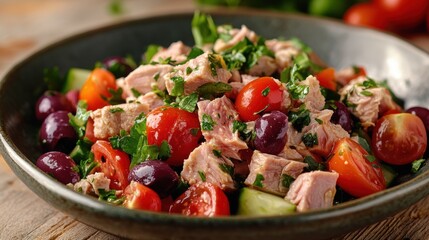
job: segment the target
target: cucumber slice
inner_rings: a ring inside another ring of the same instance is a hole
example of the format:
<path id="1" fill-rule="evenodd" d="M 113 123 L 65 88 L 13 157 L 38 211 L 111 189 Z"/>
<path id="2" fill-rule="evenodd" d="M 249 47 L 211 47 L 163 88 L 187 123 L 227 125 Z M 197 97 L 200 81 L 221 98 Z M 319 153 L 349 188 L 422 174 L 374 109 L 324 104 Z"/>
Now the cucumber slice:
<path id="1" fill-rule="evenodd" d="M 91 72 L 91 70 L 84 69 L 78 68 L 70 68 L 68 72 L 65 83 L 63 87 L 62 92 L 65 93 L 71 90 L 77 90 L 81 89 L 82 86 L 89 76 Z"/>
<path id="2" fill-rule="evenodd" d="M 277 215 L 290 214 L 295 212 L 296 206 L 288 201 L 278 196 L 267 193 L 246 187 L 241 190 L 239 198 L 238 215 L 256 216 L 261 215 Z"/>
<path id="3" fill-rule="evenodd" d="M 392 167 L 385 164 L 381 164 L 382 172 L 385 179 L 386 185 L 387 187 L 390 186 L 393 181 L 397 176 L 398 174 Z"/>

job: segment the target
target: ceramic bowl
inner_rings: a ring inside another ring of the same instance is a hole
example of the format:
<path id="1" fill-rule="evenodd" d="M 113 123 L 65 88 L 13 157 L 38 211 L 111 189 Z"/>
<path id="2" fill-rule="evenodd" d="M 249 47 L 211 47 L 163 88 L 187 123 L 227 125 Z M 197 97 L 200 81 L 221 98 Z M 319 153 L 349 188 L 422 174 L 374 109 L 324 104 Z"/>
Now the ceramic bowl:
<path id="1" fill-rule="evenodd" d="M 40 153 L 37 143 L 38 124 L 34 116 L 34 104 L 37 98 L 37 91 L 42 85 L 43 68 L 56 66 L 64 72 L 71 67 L 92 68 L 95 62 L 108 56 L 132 54 L 137 60 L 149 44 L 153 43 L 167 46 L 173 41 L 181 40 L 189 45 L 193 44 L 190 25 L 193 13 L 185 13 L 165 16 L 158 16 L 118 23 L 71 37 L 44 48 L 19 63 L 7 72 L 0 83 L 0 128 L 1 150 L 5 159 L 18 177 L 36 194 L 53 206 L 82 222 L 107 232 L 129 238 L 154 239 L 259 239 L 316 239 L 333 237 L 381 220 L 413 204 L 429 193 L 429 171 L 421 171 L 406 182 L 376 194 L 326 209 L 284 216 L 258 217 L 198 218 L 129 210 L 125 208 L 109 205 L 71 190 L 36 168 L 34 164 Z M 376 79 L 388 79 L 393 91 L 406 102 L 406 106 L 419 105 L 429 107 L 429 54 L 394 36 L 367 29 L 347 26 L 339 22 L 299 15 L 287 15 L 263 12 L 243 11 L 211 11 L 212 16 L 217 24 L 231 24 L 238 27 L 244 24 L 266 38 L 283 37 L 298 37 L 308 44 L 327 64 L 337 68 L 358 64 L 365 67 L 369 75 Z"/>

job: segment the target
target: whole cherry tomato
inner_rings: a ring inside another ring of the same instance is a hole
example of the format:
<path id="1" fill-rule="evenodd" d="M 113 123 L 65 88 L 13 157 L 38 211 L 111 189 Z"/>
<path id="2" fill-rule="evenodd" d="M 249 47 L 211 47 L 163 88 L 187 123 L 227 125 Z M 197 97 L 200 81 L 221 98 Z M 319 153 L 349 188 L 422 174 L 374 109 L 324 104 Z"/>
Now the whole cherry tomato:
<path id="1" fill-rule="evenodd" d="M 134 181 L 133 181 L 125 188 L 124 192 L 125 200 L 123 204 L 126 208 L 134 209 L 154 211 L 158 212 L 161 211 L 161 200 L 157 193 L 144 185 Z"/>
<path id="2" fill-rule="evenodd" d="M 190 216 L 204 216 L 209 217 L 226 215 L 230 215 L 230 211 L 228 198 L 222 190 L 217 186 L 210 183 L 204 182 L 200 182 L 189 187 L 182 195 L 177 198 L 171 206 L 169 212 L 172 213 L 177 213 Z"/>
<path id="3" fill-rule="evenodd" d="M 349 8 L 344 15 L 343 19 L 346 23 L 354 25 L 362 26 L 384 30 L 388 30 L 388 22 L 387 20 L 378 6 L 372 3 L 358 3 Z"/>
<path id="4" fill-rule="evenodd" d="M 425 127 L 421 119 L 416 115 L 409 113 L 399 113 L 386 115 L 377 121 L 373 131 L 372 142 L 372 148 L 376 157 L 385 162 L 395 165 L 401 165 L 409 163 L 422 157 L 426 149 L 427 143 L 427 136 Z"/>
<path id="5" fill-rule="evenodd" d="M 364 148 L 356 142 L 348 138 L 344 138 L 337 141 L 332 151 L 331 156 L 327 163 L 330 171 L 336 172 L 340 175 L 336 183 L 345 191 L 355 197 L 363 197 L 385 189 L 385 180 L 382 173 L 381 166 L 373 156 L 368 154 Z"/>
<path id="6" fill-rule="evenodd" d="M 106 177 L 111 180 L 110 184 L 110 188 L 118 190 L 123 190 L 127 187 L 129 183 L 128 178 L 130 163 L 129 156 L 125 153 L 117 149 L 113 149 L 109 142 L 104 140 L 98 140 L 92 145 L 91 150 L 94 155 L 94 159 L 99 165 L 99 167 Z"/>
<path id="7" fill-rule="evenodd" d="M 261 77 L 249 83 L 243 87 L 237 95 L 235 103 L 235 107 L 243 121 L 253 121 L 260 117 L 264 113 L 270 112 L 276 110 L 280 110 L 283 99 L 283 91 L 281 88 L 281 84 L 277 83 L 273 78 L 269 77 Z"/>
<path id="8" fill-rule="evenodd" d="M 199 144 L 201 136 L 200 124 L 197 115 L 178 108 L 162 106 L 151 111 L 147 116 L 146 125 L 147 137 L 149 145 L 154 145 L 161 146 L 162 142 L 165 141 L 169 144 L 171 156 L 166 160 L 168 164 L 174 166 L 181 166 L 183 162 L 189 155 Z"/>
<path id="9" fill-rule="evenodd" d="M 85 82 L 80 91 L 79 100 L 85 100 L 88 106 L 88 110 L 95 110 L 104 107 L 110 104 L 104 99 L 112 96 L 108 89 L 116 90 L 117 88 L 116 81 L 114 75 L 105 69 L 98 68 L 93 70 L 88 78 Z"/>

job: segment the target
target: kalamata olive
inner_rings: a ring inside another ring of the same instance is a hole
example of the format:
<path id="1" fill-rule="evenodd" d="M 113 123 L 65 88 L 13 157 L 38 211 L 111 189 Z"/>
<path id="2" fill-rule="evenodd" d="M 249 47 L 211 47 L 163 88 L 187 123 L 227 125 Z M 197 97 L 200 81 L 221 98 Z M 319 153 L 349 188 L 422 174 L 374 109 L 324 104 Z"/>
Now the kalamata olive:
<path id="1" fill-rule="evenodd" d="M 42 154 L 36 161 L 36 166 L 46 173 L 52 176 L 64 184 L 72 183 L 74 184 L 80 180 L 79 174 L 74 170 L 76 165 L 74 161 L 66 154 L 61 152 L 53 151 Z"/>
<path id="2" fill-rule="evenodd" d="M 336 106 L 331 108 L 334 112 L 332 116 L 330 121 L 335 124 L 339 124 L 345 130 L 350 133 L 352 131 L 353 123 L 353 122 L 350 111 L 347 108 L 343 103 L 337 101 L 333 104 Z"/>
<path id="3" fill-rule="evenodd" d="M 421 119 L 424 124 L 426 131 L 429 132 L 429 111 L 427 108 L 416 106 L 417 107 L 413 107 L 406 110 L 406 112 L 413 114 L 417 116 Z"/>
<path id="4" fill-rule="evenodd" d="M 114 56 L 116 57 L 111 57 L 104 60 L 103 63 L 103 67 L 115 75 L 116 78 L 124 77 L 128 75 L 134 69 L 127 63 L 126 58 Z"/>
<path id="5" fill-rule="evenodd" d="M 176 172 L 166 163 L 162 161 L 158 160 L 148 160 L 132 168 L 128 176 L 128 181 L 135 181 L 140 183 L 150 188 L 159 194 L 160 197 L 163 198 L 171 194 L 171 193 L 177 186 L 179 182 L 179 178 Z"/>
<path id="6" fill-rule="evenodd" d="M 44 151 L 54 151 L 54 150 L 63 152 L 68 153 L 73 149 L 77 140 L 77 135 L 73 127 L 69 123 L 68 112 L 64 111 L 56 111 L 58 112 L 51 113 L 44 121 L 41 126 L 39 134 L 39 139 L 41 143 L 42 147 Z"/>
<path id="7" fill-rule="evenodd" d="M 36 103 L 35 108 L 35 114 L 37 119 L 41 121 L 42 121 L 51 113 L 62 110 L 69 112 L 73 112 L 73 107 L 72 105 L 66 97 L 62 94 L 58 92 L 54 91 L 46 91 L 38 100 Z"/>
<path id="8" fill-rule="evenodd" d="M 76 110 L 77 104 L 78 104 L 80 91 L 78 90 L 71 90 L 65 94 L 65 97 L 68 99 L 72 106 L 73 112 L 73 114 Z"/>
<path id="9" fill-rule="evenodd" d="M 273 112 L 266 114 L 259 118 L 255 121 L 255 125 L 256 137 L 254 141 L 255 148 L 260 151 L 266 153 L 272 154 L 276 154 L 280 153 L 283 149 L 286 143 L 287 139 L 288 119 L 287 115 L 279 111 L 273 111 Z"/>

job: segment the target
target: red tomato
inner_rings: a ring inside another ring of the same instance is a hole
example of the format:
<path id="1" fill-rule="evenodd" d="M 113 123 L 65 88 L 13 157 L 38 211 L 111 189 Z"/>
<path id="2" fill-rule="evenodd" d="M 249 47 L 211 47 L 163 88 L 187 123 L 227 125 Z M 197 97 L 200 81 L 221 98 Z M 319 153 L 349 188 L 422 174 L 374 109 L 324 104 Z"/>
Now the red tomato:
<path id="1" fill-rule="evenodd" d="M 88 106 L 88 110 L 95 110 L 104 107 L 110 104 L 102 98 L 107 96 L 107 98 L 111 97 L 110 89 L 116 90 L 117 88 L 116 81 L 114 75 L 105 69 L 98 68 L 93 70 L 88 78 L 85 82 L 80 91 L 79 100 L 85 100 Z"/>
<path id="2" fill-rule="evenodd" d="M 235 106 L 240 116 L 243 121 L 253 121 L 257 119 L 260 115 L 264 113 L 269 112 L 276 110 L 280 110 L 283 99 L 283 90 L 279 87 L 281 87 L 273 78 L 269 77 L 261 77 L 249 83 L 242 88 L 236 97 Z"/>
<path id="3" fill-rule="evenodd" d="M 161 106 L 151 111 L 147 116 L 146 127 L 148 143 L 151 145 L 156 145 L 161 146 L 163 141 L 167 141 L 170 147 L 171 157 L 167 159 L 167 163 L 173 166 L 181 166 L 183 162 L 189 155 L 199 144 L 199 140 L 201 136 L 200 124 L 197 115 L 181 109 L 171 107 Z"/>
<path id="4" fill-rule="evenodd" d="M 336 183 L 345 191 L 355 197 L 363 197 L 385 189 L 385 180 L 379 163 L 375 160 L 367 156 L 369 155 L 363 147 L 349 138 L 344 138 L 337 141 L 332 152 L 332 156 L 328 161 L 328 167 L 330 171 L 336 172 L 340 175 Z"/>
<path id="5" fill-rule="evenodd" d="M 230 215 L 230 211 L 228 198 L 222 190 L 217 186 L 207 182 L 202 182 L 193 185 L 180 196 L 176 199 L 170 208 L 169 213 L 177 213 L 190 216 L 204 216 L 209 217 Z"/>
<path id="6" fill-rule="evenodd" d="M 134 181 L 132 181 L 126 188 L 124 191 L 125 200 L 123 204 L 126 207 L 132 209 L 146 210 L 153 211 L 157 211 L 157 212 L 161 211 L 161 200 L 157 193 L 144 185 Z"/>
<path id="7" fill-rule="evenodd" d="M 377 121 L 373 131 L 372 142 L 372 148 L 376 157 L 385 162 L 395 165 L 401 165 L 409 163 L 422 157 L 426 149 L 427 143 L 427 137 L 425 127 L 421 119 L 416 115 L 408 113 L 399 113 L 397 114 L 385 115 Z"/>
<path id="8" fill-rule="evenodd" d="M 337 86 L 335 79 L 335 69 L 331 67 L 324 69 L 315 75 L 318 80 L 320 85 L 321 86 L 328 89 L 329 89 L 333 91 L 336 91 L 336 84 Z"/>
<path id="9" fill-rule="evenodd" d="M 125 153 L 117 149 L 113 149 L 109 142 L 104 140 L 98 140 L 92 145 L 91 150 L 94 155 L 94 160 L 98 163 L 101 170 L 105 175 L 105 176 L 111 180 L 110 184 L 110 188 L 118 190 L 123 190 L 129 185 L 128 178 L 130 163 L 129 156 Z"/>
<path id="10" fill-rule="evenodd" d="M 92 118 L 88 118 L 88 119 L 85 131 L 85 136 L 83 136 L 89 140 L 94 143 L 97 140 L 94 135 L 94 122 Z"/>
<path id="11" fill-rule="evenodd" d="M 374 4 L 378 6 L 394 29 L 399 30 L 410 30 L 415 28 L 424 23 L 425 18 L 429 4 L 428 0 L 373 0 Z"/>
<path id="12" fill-rule="evenodd" d="M 349 8 L 345 13 L 343 18 L 345 22 L 349 24 L 368 27 L 383 30 L 387 30 L 388 26 L 387 19 L 383 15 L 381 10 L 375 4 L 371 3 L 358 3 Z"/>

